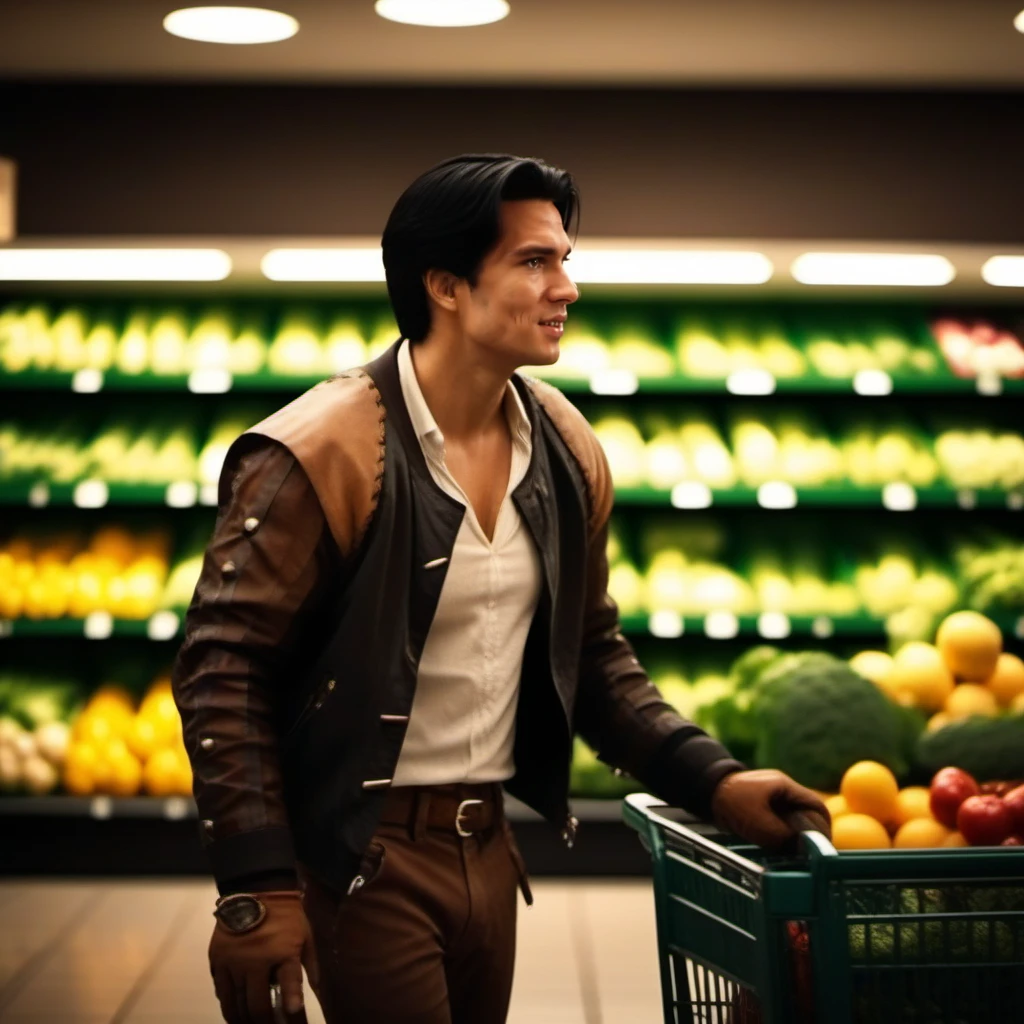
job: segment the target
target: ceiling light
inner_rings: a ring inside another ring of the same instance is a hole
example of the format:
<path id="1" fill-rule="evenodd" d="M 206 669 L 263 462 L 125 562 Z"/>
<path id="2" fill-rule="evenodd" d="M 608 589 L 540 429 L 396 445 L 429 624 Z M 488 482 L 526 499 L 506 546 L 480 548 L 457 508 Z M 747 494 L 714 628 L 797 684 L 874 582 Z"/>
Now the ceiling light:
<path id="1" fill-rule="evenodd" d="M 772 276 L 774 267 L 765 255 L 756 252 L 724 251 L 647 250 L 638 249 L 611 250 L 596 249 L 575 251 L 569 265 L 570 276 L 579 283 L 628 284 L 696 284 L 703 285 L 726 284 L 740 285 L 766 283 Z"/>
<path id="2" fill-rule="evenodd" d="M 941 286 L 949 284 L 957 274 L 949 259 L 936 255 L 879 253 L 805 253 L 795 260 L 791 268 L 792 275 L 799 282 L 810 285 L 874 286 Z"/>
<path id="3" fill-rule="evenodd" d="M 1014 26 L 1019 32 L 1024 33 L 1024 10 L 1022 10 L 1016 17 L 1014 21 Z"/>
<path id="4" fill-rule="evenodd" d="M 382 282 L 386 280 L 380 247 L 375 247 L 351 248 L 274 249 L 267 252 L 261 261 L 261 270 L 266 278 L 276 281 L 305 282 Z"/>
<path id="5" fill-rule="evenodd" d="M 432 27 L 467 27 L 489 24 L 502 20 L 509 14 L 510 8 L 507 0 L 376 0 L 375 7 L 376 13 L 387 20 L 414 25 Z"/>
<path id="6" fill-rule="evenodd" d="M 277 42 L 295 36 L 300 25 L 294 17 L 281 12 L 259 8 L 231 6 L 206 6 L 179 9 L 164 17 L 163 28 L 172 35 L 191 40 L 224 44 L 255 44 Z"/>
<path id="7" fill-rule="evenodd" d="M 986 261 L 981 270 L 981 275 L 984 281 L 991 285 L 1005 287 L 1024 287 L 1024 256 L 995 256 Z"/>
<path id="8" fill-rule="evenodd" d="M 232 261 L 226 252 L 218 249 L 27 249 L 0 249 L 0 280 L 15 281 L 216 281 L 225 279 L 232 271 Z"/>

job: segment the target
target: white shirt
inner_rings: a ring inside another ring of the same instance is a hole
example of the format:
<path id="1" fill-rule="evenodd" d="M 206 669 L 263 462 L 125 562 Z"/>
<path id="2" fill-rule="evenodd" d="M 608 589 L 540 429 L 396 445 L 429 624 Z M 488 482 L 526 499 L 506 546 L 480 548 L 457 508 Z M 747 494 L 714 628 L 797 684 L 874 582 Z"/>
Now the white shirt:
<path id="1" fill-rule="evenodd" d="M 443 436 L 427 405 L 417 379 L 408 341 L 402 343 L 397 358 L 403 397 L 432 478 L 440 488 L 467 508 L 456 538 L 435 615 L 422 652 L 410 720 L 392 783 L 396 786 L 505 781 L 515 773 L 513 754 L 516 712 L 525 645 L 541 589 L 540 555 L 510 496 L 527 472 L 532 450 L 531 425 L 518 392 L 509 382 L 503 404 L 513 441 L 510 477 L 496 522 L 493 539 L 488 540 L 465 493 L 446 468 Z"/>

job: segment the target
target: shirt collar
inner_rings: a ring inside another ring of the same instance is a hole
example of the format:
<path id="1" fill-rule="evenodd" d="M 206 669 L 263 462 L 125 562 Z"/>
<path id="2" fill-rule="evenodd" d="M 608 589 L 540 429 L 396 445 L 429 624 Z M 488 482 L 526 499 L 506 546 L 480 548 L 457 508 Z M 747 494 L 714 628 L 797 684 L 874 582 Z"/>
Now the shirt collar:
<path id="1" fill-rule="evenodd" d="M 409 340 L 404 339 L 398 351 L 398 370 L 403 397 L 416 435 L 422 444 L 439 448 L 443 447 L 444 437 L 424 397 L 415 372 Z M 511 430 L 514 442 L 521 444 L 530 444 L 532 429 L 522 398 L 513 383 L 508 381 L 503 403 L 503 408 Z"/>

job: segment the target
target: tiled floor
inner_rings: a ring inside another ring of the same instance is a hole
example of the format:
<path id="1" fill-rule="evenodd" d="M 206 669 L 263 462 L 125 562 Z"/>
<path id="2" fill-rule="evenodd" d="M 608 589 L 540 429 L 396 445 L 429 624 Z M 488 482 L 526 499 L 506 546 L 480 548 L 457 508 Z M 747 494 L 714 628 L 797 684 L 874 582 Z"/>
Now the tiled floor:
<path id="1" fill-rule="evenodd" d="M 216 1024 L 221 1020 L 206 962 L 214 889 L 204 881 L 22 881 L 0 880 L 0 1020 L 5 1024 Z M 660 1024 L 661 1014 L 652 898 L 649 881 L 556 881 L 534 880 L 535 905 L 528 910 L 521 907 L 517 967 L 509 1024 Z M 310 997 L 309 1023 L 324 1024 L 319 1009 Z"/>

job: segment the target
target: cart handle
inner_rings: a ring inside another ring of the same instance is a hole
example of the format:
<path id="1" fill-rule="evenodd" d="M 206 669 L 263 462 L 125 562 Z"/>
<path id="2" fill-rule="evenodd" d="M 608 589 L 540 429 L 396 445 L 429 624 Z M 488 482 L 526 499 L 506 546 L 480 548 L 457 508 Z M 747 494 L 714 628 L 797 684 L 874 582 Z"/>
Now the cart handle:
<path id="1" fill-rule="evenodd" d="M 683 824 L 672 820 L 657 812 L 657 808 L 669 806 L 666 802 L 648 793 L 635 793 L 625 796 L 623 804 L 623 817 L 627 824 L 641 834 L 650 833 L 652 822 L 656 821 L 661 828 L 674 833 L 688 842 L 705 850 L 743 870 L 764 874 L 765 867 L 705 837 Z M 836 849 L 824 835 L 813 828 L 813 824 L 804 812 L 796 809 L 785 817 L 786 822 L 801 833 L 801 850 L 810 858 L 838 856 Z"/>

